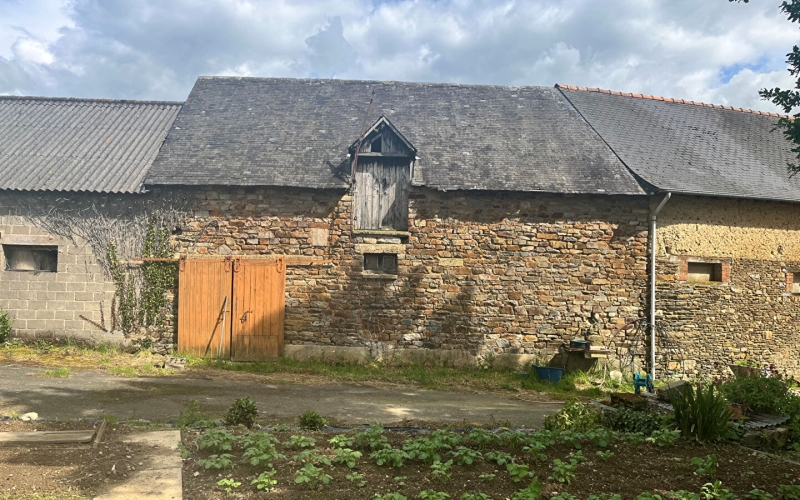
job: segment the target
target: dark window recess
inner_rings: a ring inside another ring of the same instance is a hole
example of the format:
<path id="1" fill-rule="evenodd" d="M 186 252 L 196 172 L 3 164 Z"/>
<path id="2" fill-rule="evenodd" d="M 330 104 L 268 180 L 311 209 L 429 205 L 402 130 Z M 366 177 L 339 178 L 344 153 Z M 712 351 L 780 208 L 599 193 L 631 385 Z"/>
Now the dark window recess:
<path id="1" fill-rule="evenodd" d="M 688 262 L 688 267 L 687 280 L 691 281 L 718 282 L 722 281 L 722 265 L 719 263 Z"/>
<path id="2" fill-rule="evenodd" d="M 32 271 L 57 272 L 58 254 L 58 249 L 54 246 L 34 246 L 12 245 L 2 245 L 5 261 L 5 270 L 16 271 Z"/>
<path id="3" fill-rule="evenodd" d="M 792 282 L 791 293 L 794 294 L 800 294 L 800 272 L 793 272 L 792 275 Z"/>
<path id="4" fill-rule="evenodd" d="M 378 273 L 393 274 L 397 273 L 397 254 L 364 254 L 364 270 Z"/>
<path id="5" fill-rule="evenodd" d="M 371 149 L 371 152 L 382 152 L 382 139 L 379 135 L 379 137 L 372 141 L 370 149 Z"/>

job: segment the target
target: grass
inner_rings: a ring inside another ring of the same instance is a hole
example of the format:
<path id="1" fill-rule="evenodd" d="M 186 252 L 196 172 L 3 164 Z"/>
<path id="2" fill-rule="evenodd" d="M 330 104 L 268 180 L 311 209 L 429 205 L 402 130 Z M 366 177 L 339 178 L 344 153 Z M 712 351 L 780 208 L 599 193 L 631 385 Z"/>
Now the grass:
<path id="1" fill-rule="evenodd" d="M 44 377 L 55 378 L 64 378 L 68 377 L 72 374 L 69 368 L 60 367 L 62 368 L 58 368 L 44 371 L 43 374 Z"/>

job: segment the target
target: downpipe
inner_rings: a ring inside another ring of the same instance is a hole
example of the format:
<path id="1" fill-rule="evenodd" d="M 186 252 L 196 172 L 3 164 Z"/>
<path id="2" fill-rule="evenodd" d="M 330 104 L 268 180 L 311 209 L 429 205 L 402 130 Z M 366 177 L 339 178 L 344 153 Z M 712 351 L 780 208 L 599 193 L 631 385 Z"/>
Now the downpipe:
<path id="1" fill-rule="evenodd" d="M 667 192 L 664 198 L 657 207 L 651 214 L 650 219 L 650 298 L 649 302 L 650 306 L 649 316 L 650 338 L 650 374 L 653 381 L 656 379 L 656 284 L 657 279 L 656 268 L 656 255 L 657 239 L 656 235 L 657 229 L 657 217 L 661 210 L 671 197 L 671 192 Z"/>

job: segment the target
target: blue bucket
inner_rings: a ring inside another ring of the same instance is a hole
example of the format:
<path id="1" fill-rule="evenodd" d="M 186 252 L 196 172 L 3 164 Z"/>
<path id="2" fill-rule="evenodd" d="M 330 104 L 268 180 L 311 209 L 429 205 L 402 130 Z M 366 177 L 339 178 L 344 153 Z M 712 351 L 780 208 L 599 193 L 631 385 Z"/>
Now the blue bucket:
<path id="1" fill-rule="evenodd" d="M 552 367 L 543 367 L 535 365 L 532 365 L 532 367 L 536 372 L 538 377 L 542 380 L 548 381 L 554 383 L 560 381 L 563 375 L 566 370 L 564 368 Z"/>

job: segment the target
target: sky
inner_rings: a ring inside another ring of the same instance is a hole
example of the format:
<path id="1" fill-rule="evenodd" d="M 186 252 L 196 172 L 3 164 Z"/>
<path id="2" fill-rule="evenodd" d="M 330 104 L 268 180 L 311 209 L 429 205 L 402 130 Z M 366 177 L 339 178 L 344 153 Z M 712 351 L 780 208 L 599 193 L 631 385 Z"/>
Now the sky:
<path id="1" fill-rule="evenodd" d="M 0 0 L 0 94 L 184 101 L 198 75 L 216 75 L 416 81 L 517 86 L 567 84 L 686 99 L 770 111 L 780 111 L 757 95 L 763 87 L 793 88 L 794 83 L 786 68 L 786 54 L 800 39 L 800 26 L 789 22 L 779 9 L 780 0 L 750 0 L 749 4 L 714 0 L 331 0 Z"/>

